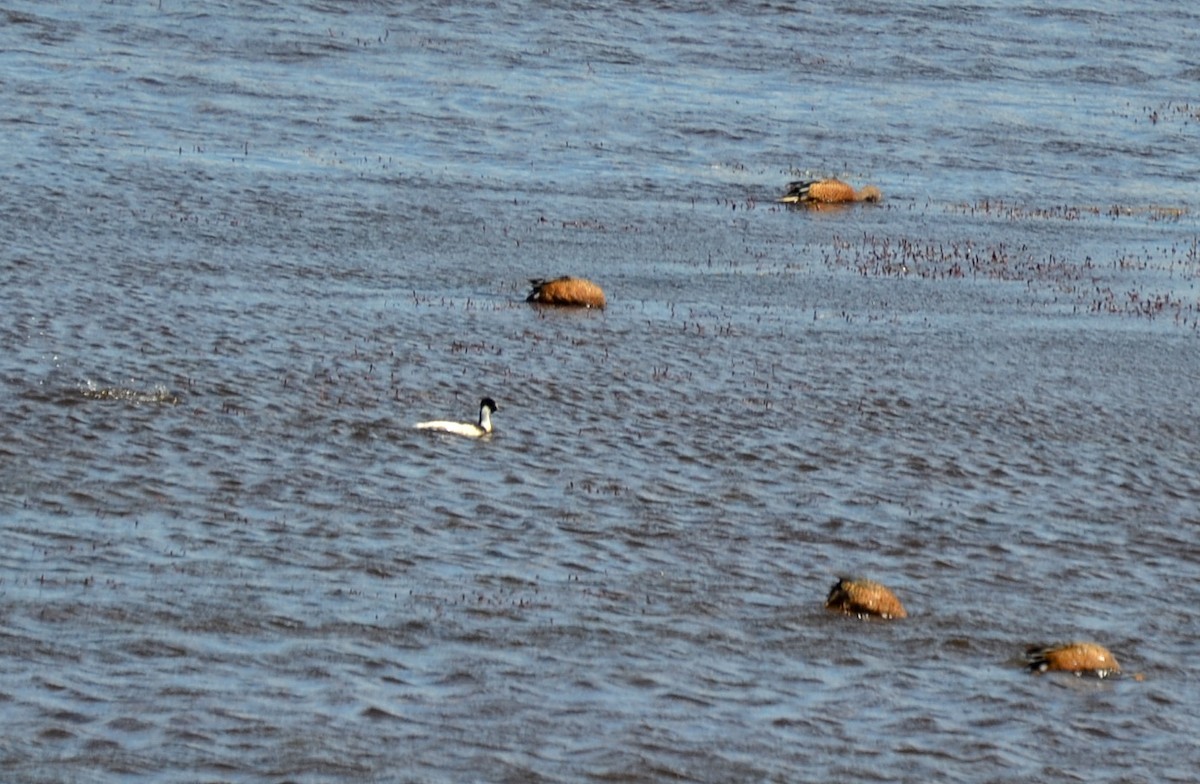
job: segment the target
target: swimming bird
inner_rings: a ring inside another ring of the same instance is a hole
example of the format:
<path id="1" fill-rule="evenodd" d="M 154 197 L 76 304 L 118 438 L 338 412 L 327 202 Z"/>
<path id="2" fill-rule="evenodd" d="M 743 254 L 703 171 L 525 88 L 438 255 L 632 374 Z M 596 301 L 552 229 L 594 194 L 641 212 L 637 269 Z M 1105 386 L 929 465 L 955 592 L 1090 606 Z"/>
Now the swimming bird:
<path id="1" fill-rule="evenodd" d="M 907 617 L 907 612 L 896 596 L 886 586 L 868 579 L 842 577 L 831 589 L 825 604 L 827 609 L 861 617 L 869 615 L 887 619 Z"/>
<path id="2" fill-rule="evenodd" d="M 430 430 L 477 438 L 491 434 L 493 429 L 490 415 L 498 410 L 496 403 L 489 397 L 484 397 L 480 402 L 479 420 L 477 424 L 473 423 L 439 420 L 420 422 L 415 425 L 416 429 Z"/>
<path id="3" fill-rule="evenodd" d="M 1087 642 L 1075 642 L 1051 646 L 1035 646 L 1027 649 L 1026 654 L 1029 671 L 1037 673 L 1052 671 L 1073 672 L 1077 677 L 1087 673 L 1102 678 L 1120 672 L 1120 665 L 1111 652 L 1099 644 Z"/>
<path id="4" fill-rule="evenodd" d="M 796 181 L 788 183 L 786 193 L 776 201 L 780 203 L 812 205 L 827 204 L 837 204 L 853 202 L 878 202 L 882 200 L 882 194 L 878 187 L 869 185 L 857 191 L 850 185 L 837 179 L 825 179 L 812 181 Z"/>
<path id="5" fill-rule="evenodd" d="M 552 280 L 540 279 L 531 279 L 532 290 L 526 299 L 527 302 L 549 305 L 571 306 L 604 309 L 606 305 L 606 297 L 600 286 L 586 279 L 568 276 L 563 276 Z"/>

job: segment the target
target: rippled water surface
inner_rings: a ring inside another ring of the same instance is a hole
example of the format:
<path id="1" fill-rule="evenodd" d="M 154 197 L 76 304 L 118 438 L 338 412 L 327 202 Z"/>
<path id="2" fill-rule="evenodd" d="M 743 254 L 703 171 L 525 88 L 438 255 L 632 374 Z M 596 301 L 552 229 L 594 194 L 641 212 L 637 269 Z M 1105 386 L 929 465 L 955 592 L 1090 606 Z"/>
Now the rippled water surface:
<path id="1" fill-rule="evenodd" d="M 974 4 L 607 4 L 163 3 L 9 3 L 0 9 L 0 291 L 0 521 L 0 766 L 7 781 L 1193 781 L 1200 759 L 1196 661 L 1200 573 L 1200 225 L 1200 16 L 1185 3 Z M 1126 671 L 1104 681 L 1023 671 L 1026 646 L 1074 638 L 1107 644 Z M 906 621 L 872 622 L 827 614 L 822 600 L 839 574 L 865 574 L 890 584 L 910 610 Z M 880 185 L 884 203 L 798 212 L 773 203 L 787 181 L 812 175 Z M 570 273 L 595 279 L 609 294 L 605 312 L 536 310 L 523 302 L 529 278 Z M 499 401 L 494 437 L 472 442 L 411 429 L 422 418 L 472 419 L 483 394 Z"/>

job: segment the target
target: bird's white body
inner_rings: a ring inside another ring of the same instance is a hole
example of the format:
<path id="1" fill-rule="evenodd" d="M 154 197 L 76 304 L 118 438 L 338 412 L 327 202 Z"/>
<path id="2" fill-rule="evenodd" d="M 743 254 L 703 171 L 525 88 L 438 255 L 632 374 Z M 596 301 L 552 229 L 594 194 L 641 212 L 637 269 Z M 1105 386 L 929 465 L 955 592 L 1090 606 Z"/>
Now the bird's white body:
<path id="1" fill-rule="evenodd" d="M 490 398 L 483 398 L 480 404 L 479 423 L 460 422 L 447 420 L 438 420 L 419 422 L 414 426 L 418 429 L 449 433 L 462 436 L 476 438 L 492 434 L 493 430 L 490 414 L 498 410 L 494 401 Z"/>

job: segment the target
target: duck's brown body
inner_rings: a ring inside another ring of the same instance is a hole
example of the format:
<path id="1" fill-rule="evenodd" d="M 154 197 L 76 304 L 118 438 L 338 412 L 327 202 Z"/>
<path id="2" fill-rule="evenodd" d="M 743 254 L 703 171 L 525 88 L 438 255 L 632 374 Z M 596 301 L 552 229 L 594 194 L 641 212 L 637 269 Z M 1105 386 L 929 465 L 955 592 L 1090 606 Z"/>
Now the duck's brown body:
<path id="1" fill-rule="evenodd" d="M 603 309 L 606 305 L 606 298 L 604 292 L 597 284 L 582 278 L 564 276 L 552 280 L 536 279 L 531 280 L 532 289 L 525 301 L 546 305 L 569 306 Z"/>
<path id="2" fill-rule="evenodd" d="M 842 578 L 831 589 L 825 605 L 827 609 L 860 616 L 869 615 L 887 619 L 907 617 L 907 612 L 897 597 L 886 587 L 874 580 Z"/>
<path id="3" fill-rule="evenodd" d="M 858 191 L 843 181 L 834 179 L 810 181 L 796 181 L 788 184 L 786 193 L 778 199 L 778 203 L 815 205 L 824 204 L 839 204 L 855 202 L 877 202 L 882 200 L 882 192 L 875 186 L 867 186 Z"/>
<path id="4" fill-rule="evenodd" d="M 1087 642 L 1075 642 L 1054 646 L 1029 648 L 1026 652 L 1030 670 L 1034 672 L 1059 671 L 1072 672 L 1077 675 L 1090 674 L 1103 677 L 1120 672 L 1120 666 L 1113 654 L 1101 645 Z"/>

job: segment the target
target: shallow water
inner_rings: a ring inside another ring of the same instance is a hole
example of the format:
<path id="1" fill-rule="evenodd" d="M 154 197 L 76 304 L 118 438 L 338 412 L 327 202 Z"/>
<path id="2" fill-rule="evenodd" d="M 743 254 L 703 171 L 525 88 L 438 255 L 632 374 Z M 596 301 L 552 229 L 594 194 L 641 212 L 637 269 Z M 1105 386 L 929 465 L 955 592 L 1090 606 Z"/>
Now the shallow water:
<path id="1" fill-rule="evenodd" d="M 0 561 L 0 765 L 16 780 L 406 781 L 1191 780 L 1199 762 L 1195 648 L 1200 504 L 1198 173 L 1197 13 L 1169 4 L 1052 9 L 998 2 L 953 9 L 914 4 L 516 6 L 265 3 L 199 10 L 165 3 L 11 4 L 0 13 L 4 92 L 0 240 L 0 509 L 8 546 Z M 1110 646 L 1127 675 L 1103 681 L 1022 672 L 1026 645 L 1078 637 Z M 844 573 L 865 573 L 894 587 L 911 614 L 903 623 L 860 622 L 823 611 L 827 589 Z M 812 174 L 879 184 L 886 201 L 846 210 L 792 211 L 772 204 L 787 180 Z M 611 303 L 604 313 L 536 310 L 522 302 L 528 278 L 568 273 L 596 279 Z M 483 394 L 499 401 L 495 436 L 475 443 L 411 430 L 417 419 L 473 417 Z"/>

